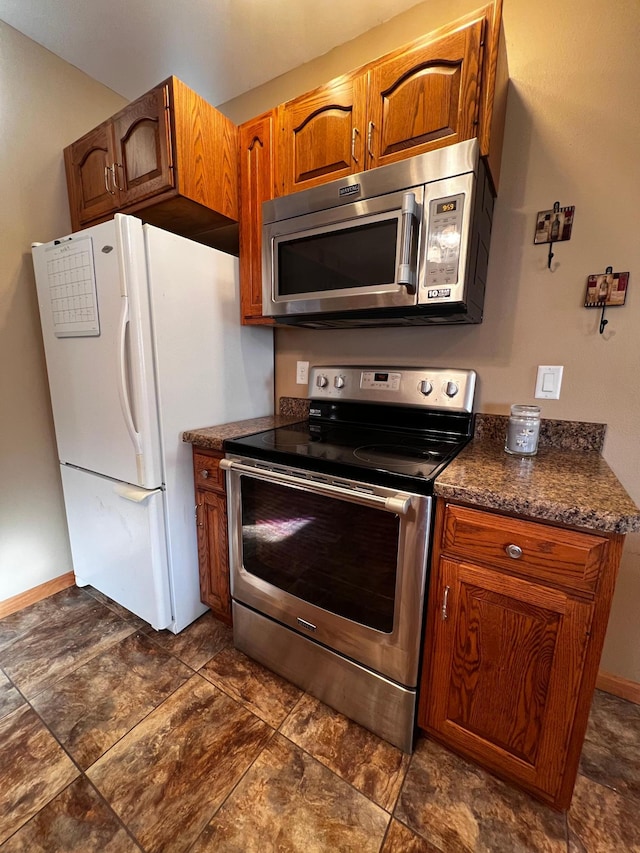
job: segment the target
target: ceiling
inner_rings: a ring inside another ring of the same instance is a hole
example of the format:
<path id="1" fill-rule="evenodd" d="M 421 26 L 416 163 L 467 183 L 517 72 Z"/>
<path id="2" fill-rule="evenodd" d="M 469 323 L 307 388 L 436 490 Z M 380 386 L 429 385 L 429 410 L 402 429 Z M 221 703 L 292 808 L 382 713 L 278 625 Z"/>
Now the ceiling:
<path id="1" fill-rule="evenodd" d="M 225 102 L 320 55 L 391 18 L 423 0 L 352 0 L 347 4 L 339 0 L 147 0 L 0 0 L 0 19 L 127 99 L 134 99 L 173 73 L 215 106 Z"/>

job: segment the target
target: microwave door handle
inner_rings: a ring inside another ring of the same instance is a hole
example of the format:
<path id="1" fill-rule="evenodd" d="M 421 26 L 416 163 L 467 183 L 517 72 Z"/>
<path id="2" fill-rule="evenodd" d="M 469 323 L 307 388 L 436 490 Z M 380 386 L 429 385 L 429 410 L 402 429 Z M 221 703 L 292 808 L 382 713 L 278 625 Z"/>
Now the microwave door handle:
<path id="1" fill-rule="evenodd" d="M 397 281 L 398 285 L 405 286 L 410 293 L 415 292 L 416 276 L 415 271 L 411 265 L 412 248 L 414 239 L 414 230 L 416 222 L 416 201 L 414 193 L 408 192 L 403 195 L 401 214 L 400 256 L 399 260 Z"/>

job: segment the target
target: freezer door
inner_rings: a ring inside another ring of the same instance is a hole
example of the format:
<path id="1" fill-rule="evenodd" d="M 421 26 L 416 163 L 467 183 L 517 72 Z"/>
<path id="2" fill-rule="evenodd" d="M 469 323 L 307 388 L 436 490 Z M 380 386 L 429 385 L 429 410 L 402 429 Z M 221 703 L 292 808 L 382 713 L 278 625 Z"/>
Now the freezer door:
<path id="1" fill-rule="evenodd" d="M 61 471 L 74 571 L 78 586 L 91 585 L 158 629 L 170 626 L 172 618 L 164 518 L 163 494 L 162 490 L 144 490 L 62 464 Z"/>
<path id="2" fill-rule="evenodd" d="M 142 224 L 136 218 L 118 216 L 115 220 L 101 224 L 53 242 L 33 247 L 33 257 L 56 436 L 60 461 L 125 482 L 151 488 L 162 485 L 162 474 Z"/>

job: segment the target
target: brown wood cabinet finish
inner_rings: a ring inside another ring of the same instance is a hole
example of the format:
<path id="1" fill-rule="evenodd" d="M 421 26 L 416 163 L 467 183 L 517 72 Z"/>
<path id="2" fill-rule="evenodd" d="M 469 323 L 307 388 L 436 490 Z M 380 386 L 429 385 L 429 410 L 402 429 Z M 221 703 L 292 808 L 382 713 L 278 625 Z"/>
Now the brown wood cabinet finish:
<path id="1" fill-rule="evenodd" d="M 106 122 L 66 148 L 64 153 L 73 231 L 110 218 L 116 212 L 132 213 L 155 225 L 211 245 L 227 248 L 238 218 L 237 181 L 237 129 L 234 124 L 176 78 L 171 77 L 126 107 Z"/>
<path id="2" fill-rule="evenodd" d="M 477 136 L 478 129 L 480 80 L 484 16 L 461 28 L 439 37 L 430 37 L 424 42 L 398 52 L 372 66 L 369 73 L 369 98 L 367 136 L 367 168 L 376 167 Z"/>
<path id="3" fill-rule="evenodd" d="M 581 532 L 443 502 L 438 504 L 418 720 L 420 727 L 458 752 L 522 787 L 557 809 L 569 808 L 589 712 L 624 536 Z M 512 545 L 522 548 L 522 558 L 507 557 L 504 549 Z"/>
<path id="4" fill-rule="evenodd" d="M 276 193 L 274 185 L 274 157 L 276 114 L 275 109 L 239 126 L 240 161 L 239 165 L 240 191 L 239 205 L 240 211 L 239 236 L 240 252 L 241 304 L 242 323 L 252 323 L 273 324 L 272 319 L 262 317 L 262 203 L 273 198 Z"/>
<path id="5" fill-rule="evenodd" d="M 199 571 L 201 600 L 210 607 L 215 616 L 229 624 L 231 623 L 231 604 L 229 578 L 226 496 L 224 473 L 219 464 L 224 455 L 222 452 L 193 447 L 193 455 Z"/>
<path id="6" fill-rule="evenodd" d="M 285 103 L 281 109 L 283 146 L 280 159 L 281 167 L 281 182 L 284 194 L 304 189 L 361 171 L 366 168 L 366 152 L 363 134 L 366 123 L 366 74 L 356 72 Z"/>

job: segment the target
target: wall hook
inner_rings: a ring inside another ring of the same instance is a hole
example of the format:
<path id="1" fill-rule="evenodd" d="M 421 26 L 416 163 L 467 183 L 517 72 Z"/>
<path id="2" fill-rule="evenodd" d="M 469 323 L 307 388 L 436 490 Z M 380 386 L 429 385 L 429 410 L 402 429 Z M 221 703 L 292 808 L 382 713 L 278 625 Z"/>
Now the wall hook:
<path id="1" fill-rule="evenodd" d="M 606 288 L 604 288 L 599 291 L 598 299 L 602 302 L 602 309 L 599 328 L 599 333 L 603 334 L 605 328 L 609 321 L 605 317 L 605 313 L 607 302 L 607 298 L 608 294 Z M 605 275 L 607 277 L 613 273 L 613 266 L 608 266 L 605 271 Z"/>
<path id="2" fill-rule="evenodd" d="M 552 250 L 553 242 L 551 241 L 557 241 L 559 237 L 559 217 L 560 205 L 559 201 L 556 201 L 553 206 L 553 214 L 555 214 L 550 227 L 550 236 L 548 260 L 548 269 L 551 270 L 551 265 L 554 254 Z"/>

